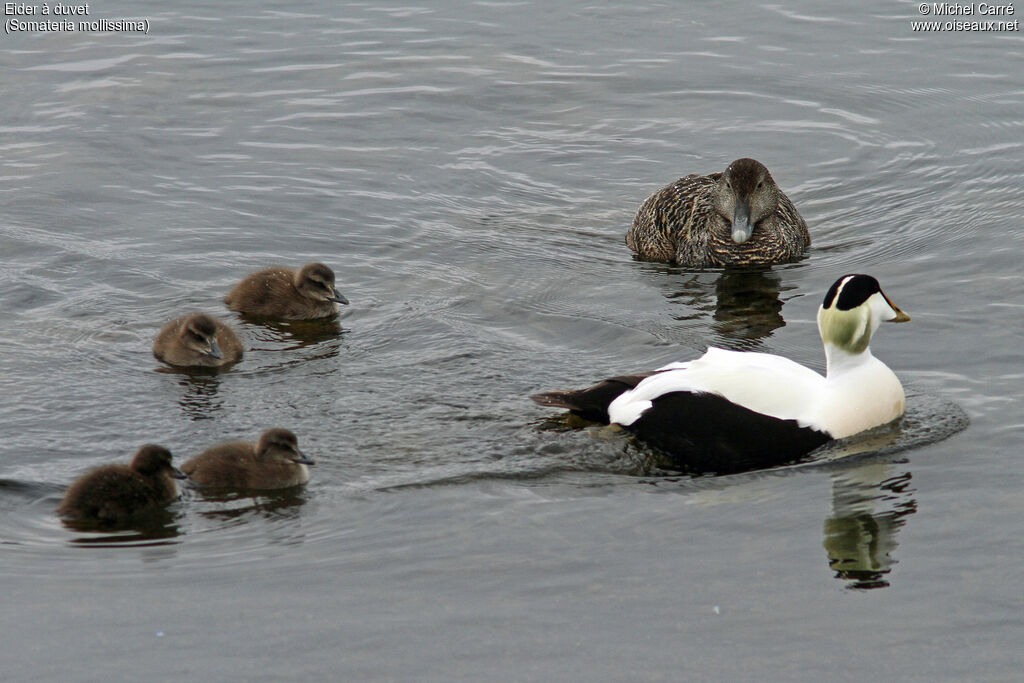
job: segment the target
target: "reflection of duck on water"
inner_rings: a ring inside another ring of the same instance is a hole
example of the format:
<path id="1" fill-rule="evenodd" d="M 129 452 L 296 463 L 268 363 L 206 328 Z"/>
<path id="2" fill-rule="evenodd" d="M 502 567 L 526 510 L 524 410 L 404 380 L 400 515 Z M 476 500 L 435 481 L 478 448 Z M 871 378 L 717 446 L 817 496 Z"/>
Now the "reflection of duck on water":
<path id="1" fill-rule="evenodd" d="M 910 482 L 911 476 L 909 472 L 890 477 L 891 466 L 887 464 L 871 464 L 841 473 L 833 477 L 832 513 L 826 520 L 824 526 L 824 547 L 828 555 L 829 563 L 837 578 L 847 581 L 850 588 L 863 589 L 886 587 L 890 584 L 884 577 L 889 574 L 895 561 L 891 554 L 897 546 L 896 533 L 906 522 L 906 518 L 917 510 Z"/>
<path id="2" fill-rule="evenodd" d="M 213 519 L 231 520 L 254 514 L 272 520 L 297 519 L 302 505 L 307 502 L 308 493 L 301 486 L 282 489 L 261 490 L 257 496 L 248 495 L 249 492 L 242 492 L 219 489 L 210 490 L 201 488 L 196 490 L 204 502 L 220 504 L 218 508 L 201 511 L 202 516 Z"/>
<path id="3" fill-rule="evenodd" d="M 716 305 L 714 315 L 714 330 L 723 337 L 738 340 L 758 340 L 769 336 L 772 331 L 785 325 L 781 311 L 783 304 L 779 297 L 782 288 L 780 275 L 768 270 L 727 269 L 716 282 Z"/>
<path id="4" fill-rule="evenodd" d="M 190 419 L 195 420 L 211 419 L 218 411 L 222 410 L 224 401 L 218 394 L 221 378 L 213 374 L 206 374 L 198 372 L 190 372 L 181 376 L 179 383 L 183 390 L 179 403 L 182 410 Z"/>
<path id="5" fill-rule="evenodd" d="M 339 339 L 342 333 L 341 323 L 335 318 L 326 318 L 310 320 L 276 321 L 249 315 L 242 314 L 240 319 L 255 326 L 251 331 L 252 338 L 259 342 L 271 342 L 287 344 L 282 350 L 296 350 Z M 338 345 L 333 345 L 326 348 L 323 358 L 338 355 Z"/>
<path id="6" fill-rule="evenodd" d="M 783 305 L 780 295 L 784 290 L 793 289 L 792 285 L 783 287 L 781 275 L 765 268 L 726 268 L 719 272 L 688 273 L 683 280 L 667 280 L 662 285 L 666 299 L 683 310 L 673 313 L 673 319 L 680 321 L 699 320 L 709 315 L 712 319 L 712 329 L 724 344 L 747 349 L 756 346 L 759 341 L 771 335 L 772 331 L 786 325 L 781 312 Z M 679 275 L 679 269 L 659 267 L 668 274 Z"/>

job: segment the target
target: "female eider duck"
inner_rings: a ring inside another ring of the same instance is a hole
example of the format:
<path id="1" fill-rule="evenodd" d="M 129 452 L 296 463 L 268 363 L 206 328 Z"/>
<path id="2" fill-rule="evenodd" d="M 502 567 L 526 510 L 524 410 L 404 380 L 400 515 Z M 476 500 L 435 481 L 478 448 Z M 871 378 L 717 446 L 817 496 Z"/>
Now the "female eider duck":
<path id="1" fill-rule="evenodd" d="M 242 344 L 236 334 L 228 325 L 205 314 L 195 313 L 171 321 L 158 333 L 153 346 L 153 354 L 159 360 L 173 366 L 184 367 L 222 367 L 236 363 L 242 358 L 243 352 Z"/>
<path id="2" fill-rule="evenodd" d="M 309 479 L 307 465 L 315 465 L 314 461 L 303 454 L 297 446 L 297 437 L 287 429 L 274 428 L 264 431 L 257 442 L 231 442 L 214 446 L 184 463 L 181 468 L 190 481 L 203 487 L 259 490 L 287 488 L 307 483 Z"/>
<path id="3" fill-rule="evenodd" d="M 795 461 L 827 441 L 847 437 L 900 418 L 905 410 L 904 390 L 895 374 L 871 354 L 868 343 L 881 322 L 904 322 L 911 319 L 886 296 L 873 276 L 853 274 L 840 278 L 829 289 L 816 315 L 828 365 L 826 376 L 780 356 L 755 352 L 736 352 L 710 347 L 704 356 L 692 361 L 673 363 L 646 374 L 615 377 L 583 390 L 542 393 L 531 397 L 541 405 L 564 408 L 592 421 L 618 424 L 671 457 L 685 472 L 721 474 L 775 466 Z"/>
<path id="4" fill-rule="evenodd" d="M 348 300 L 335 290 L 335 274 L 329 267 L 321 263 L 309 263 L 297 271 L 283 267 L 273 267 L 249 275 L 233 288 L 224 299 L 230 309 L 243 313 L 286 320 L 309 320 L 332 316 L 338 313 L 340 304 L 349 304 Z"/>
<path id="5" fill-rule="evenodd" d="M 164 505 L 177 499 L 180 495 L 174 479 L 184 479 L 185 475 L 171 464 L 171 454 L 166 448 L 156 445 L 145 445 L 135 455 L 130 465 L 108 465 L 100 467 L 83 476 L 70 486 L 57 511 L 59 515 L 72 520 L 103 522 L 123 522 L 136 515 Z"/>
<path id="6" fill-rule="evenodd" d="M 743 158 L 732 162 L 725 171 L 708 175 L 691 174 L 676 181 L 649 196 L 639 208 L 625 239 L 627 246 L 645 260 L 667 262 L 689 268 L 732 266 L 759 266 L 791 262 L 799 259 L 811 242 L 806 224 L 791 201 L 778 187 L 766 167 L 755 159 Z"/>

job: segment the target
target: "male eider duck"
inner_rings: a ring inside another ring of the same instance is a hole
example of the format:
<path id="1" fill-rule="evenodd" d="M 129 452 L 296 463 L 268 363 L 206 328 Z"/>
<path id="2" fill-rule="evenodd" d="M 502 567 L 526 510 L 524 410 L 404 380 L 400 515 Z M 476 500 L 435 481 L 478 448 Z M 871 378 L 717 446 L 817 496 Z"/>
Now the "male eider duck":
<path id="1" fill-rule="evenodd" d="M 177 499 L 180 495 L 174 479 L 184 479 L 185 475 L 171 464 L 171 454 L 166 448 L 156 445 L 145 445 L 135 455 L 130 465 L 113 464 L 100 467 L 83 476 L 70 486 L 57 511 L 59 515 L 72 520 L 104 522 L 123 522 L 136 515 L 164 505 Z"/>
<path id="2" fill-rule="evenodd" d="M 236 334 L 228 325 L 206 314 L 195 313 L 171 321 L 158 333 L 153 346 L 153 354 L 159 360 L 173 366 L 186 367 L 222 367 L 236 363 L 242 358 L 243 352 L 242 344 Z"/>
<path id="3" fill-rule="evenodd" d="M 795 261 L 799 259 L 811 242 L 806 224 L 791 201 L 778 187 L 766 167 L 755 159 L 743 158 L 732 162 L 725 171 L 708 175 L 691 174 L 676 181 L 649 196 L 639 208 L 625 239 L 627 246 L 645 260 L 667 262 L 689 268 L 732 266 L 761 266 Z"/>
<path id="4" fill-rule="evenodd" d="M 885 295 L 874 276 L 851 274 L 838 279 L 828 291 L 816 317 L 824 345 L 828 371 L 824 376 L 789 359 L 765 353 L 728 351 L 712 347 L 697 360 L 669 364 L 651 373 L 611 378 L 586 389 L 543 393 L 531 397 L 541 405 L 565 408 L 589 420 L 618 424 L 666 454 L 685 472 L 720 474 L 775 466 L 795 461 L 829 440 L 847 437 L 900 418 L 905 410 L 904 390 L 895 374 L 871 354 L 868 343 L 881 322 L 904 322 L 911 319 Z"/>
<path id="5" fill-rule="evenodd" d="M 275 267 L 252 273 L 235 286 L 224 299 L 230 309 L 243 313 L 286 320 L 308 320 L 332 316 L 338 313 L 340 304 L 349 304 L 348 300 L 335 290 L 335 274 L 329 267 L 321 263 L 310 263 L 298 270 L 282 267 Z"/>
<path id="6" fill-rule="evenodd" d="M 214 446 L 184 463 L 181 469 L 193 483 L 209 488 L 262 489 L 278 489 L 291 487 L 307 483 L 309 479 L 307 466 L 316 464 L 299 450 L 295 434 L 286 429 L 277 428 L 264 431 L 256 443 L 246 442 L 231 442 Z"/>

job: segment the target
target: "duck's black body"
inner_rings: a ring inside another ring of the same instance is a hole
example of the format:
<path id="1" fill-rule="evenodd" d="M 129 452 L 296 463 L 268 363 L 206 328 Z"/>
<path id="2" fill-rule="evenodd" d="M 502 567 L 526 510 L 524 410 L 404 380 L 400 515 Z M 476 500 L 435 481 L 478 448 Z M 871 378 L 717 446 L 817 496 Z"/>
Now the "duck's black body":
<path id="1" fill-rule="evenodd" d="M 671 392 L 654 399 L 651 408 L 624 429 L 636 435 L 640 440 L 664 453 L 679 470 L 694 474 L 726 474 L 773 467 L 796 462 L 831 438 L 828 434 L 800 425 L 794 420 L 784 420 L 758 413 L 711 393 Z M 583 390 L 550 392 L 531 396 L 540 405 L 564 408 L 586 420 L 609 424 L 608 406 L 617 397 L 654 373 L 612 377 Z"/>
<path id="2" fill-rule="evenodd" d="M 778 466 L 798 461 L 814 449 L 830 440 L 829 435 L 807 427 L 802 427 L 794 420 L 783 420 L 749 410 L 715 394 L 682 392 L 672 392 L 656 399 L 652 408 L 626 429 L 643 441 L 668 455 L 681 470 L 693 473 L 726 474 Z M 684 415 L 686 424 L 681 424 Z"/>

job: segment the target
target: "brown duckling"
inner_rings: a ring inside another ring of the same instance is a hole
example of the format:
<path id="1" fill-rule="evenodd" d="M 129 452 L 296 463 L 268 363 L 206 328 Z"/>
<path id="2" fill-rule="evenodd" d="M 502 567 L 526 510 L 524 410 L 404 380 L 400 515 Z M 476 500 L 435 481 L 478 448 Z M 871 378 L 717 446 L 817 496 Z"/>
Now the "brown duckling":
<path id="1" fill-rule="evenodd" d="M 303 454 L 298 448 L 296 436 L 290 430 L 277 428 L 264 431 L 257 442 L 230 442 L 214 446 L 184 463 L 181 468 L 191 481 L 202 486 L 214 488 L 261 489 L 280 489 L 304 484 L 310 480 L 307 465 L 315 465 L 314 461 Z"/>
<path id="2" fill-rule="evenodd" d="M 166 448 L 156 445 L 144 445 L 135 455 L 130 465 L 115 464 L 102 466 L 81 477 L 71 485 L 57 510 L 58 514 L 69 519 L 108 522 L 124 521 L 135 515 L 164 505 L 179 498 L 179 491 L 174 479 L 184 479 L 185 475 L 171 464 L 172 455 Z"/>
<path id="3" fill-rule="evenodd" d="M 206 314 L 194 313 L 171 321 L 158 333 L 153 346 L 153 353 L 156 358 L 172 366 L 187 367 L 222 367 L 236 363 L 242 358 L 243 352 L 242 344 L 233 329 L 224 323 Z"/>
<path id="4" fill-rule="evenodd" d="M 764 165 L 754 159 L 744 158 L 732 162 L 725 171 L 704 176 L 691 174 L 652 194 L 641 205 L 625 238 L 626 244 L 644 260 L 669 262 L 685 267 L 698 268 L 733 265 L 768 265 L 799 260 L 811 242 L 806 224 L 789 198 L 781 191 Z"/>
<path id="5" fill-rule="evenodd" d="M 249 275 L 233 288 L 223 300 L 234 311 L 267 317 L 290 320 L 306 320 L 334 316 L 339 310 L 339 304 L 349 304 L 348 300 L 335 290 L 335 274 L 329 267 L 321 263 L 310 263 L 298 270 L 282 267 L 269 268 Z"/>

